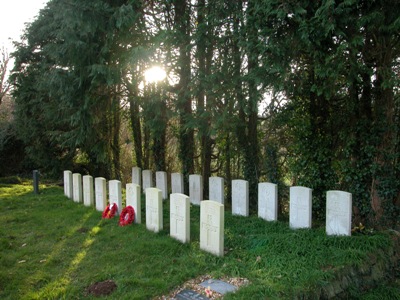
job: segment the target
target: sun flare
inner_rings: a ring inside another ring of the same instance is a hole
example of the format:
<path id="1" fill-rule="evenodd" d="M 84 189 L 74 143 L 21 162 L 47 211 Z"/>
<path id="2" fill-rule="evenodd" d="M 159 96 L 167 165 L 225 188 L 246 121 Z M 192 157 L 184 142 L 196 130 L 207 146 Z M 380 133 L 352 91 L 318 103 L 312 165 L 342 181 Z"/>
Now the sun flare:
<path id="1" fill-rule="evenodd" d="M 151 83 L 152 83 L 164 80 L 166 78 L 166 74 L 165 70 L 158 66 L 153 66 L 145 71 L 144 73 L 145 79 L 146 82 Z"/>

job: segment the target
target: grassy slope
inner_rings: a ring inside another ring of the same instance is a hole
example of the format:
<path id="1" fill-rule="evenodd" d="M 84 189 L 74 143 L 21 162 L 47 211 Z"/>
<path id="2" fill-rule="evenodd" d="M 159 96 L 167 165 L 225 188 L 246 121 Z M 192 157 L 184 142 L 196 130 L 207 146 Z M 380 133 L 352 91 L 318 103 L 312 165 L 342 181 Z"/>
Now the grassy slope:
<path id="1" fill-rule="evenodd" d="M 166 201 L 164 208 L 164 230 L 157 234 L 147 231 L 145 227 L 144 208 L 142 214 L 142 224 L 123 227 L 117 226 L 117 220 L 101 220 L 101 213 L 67 199 L 59 187 L 41 186 L 41 195 L 34 195 L 29 185 L 0 185 L 0 299 L 81 299 L 86 297 L 85 290 L 90 284 L 108 279 L 114 280 L 119 288 L 108 299 L 150 299 L 155 296 L 165 294 L 188 279 L 204 274 L 210 274 L 217 278 L 223 276 L 248 278 L 252 284 L 225 298 L 230 299 L 289 299 L 301 291 L 313 290 L 333 279 L 336 271 L 348 266 L 360 265 L 368 261 L 368 255 L 389 245 L 390 239 L 387 235 L 377 234 L 370 236 L 361 235 L 350 237 L 326 237 L 324 228 L 291 231 L 285 222 L 267 223 L 255 217 L 232 217 L 228 211 L 225 217 L 225 247 L 228 251 L 224 258 L 218 258 L 199 250 L 199 207 L 191 207 L 191 244 L 181 244 L 169 237 L 169 208 Z M 399 287 L 385 287 L 362 297 L 372 299 L 395 299 L 400 292 Z"/>

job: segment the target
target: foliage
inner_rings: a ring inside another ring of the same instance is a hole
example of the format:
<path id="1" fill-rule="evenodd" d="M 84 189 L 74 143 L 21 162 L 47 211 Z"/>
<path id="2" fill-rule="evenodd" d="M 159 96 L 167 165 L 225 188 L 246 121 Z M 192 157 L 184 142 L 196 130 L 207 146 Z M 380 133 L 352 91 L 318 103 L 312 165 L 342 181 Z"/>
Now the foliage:
<path id="1" fill-rule="evenodd" d="M 59 175 L 64 168 L 72 168 L 77 156 L 86 157 L 86 169 L 94 176 L 121 178 L 122 173 L 127 174 L 126 159 L 121 158 L 121 135 L 130 122 L 135 165 L 144 168 L 184 173 L 187 185 L 188 174 L 201 173 L 205 179 L 214 174 L 225 178 L 229 205 L 231 179 L 243 178 L 249 181 L 250 205 L 254 210 L 257 203 L 257 182 L 267 180 L 280 184 L 304 185 L 313 189 L 313 216 L 324 219 L 325 192 L 336 188 L 353 194 L 354 220 L 395 227 L 400 211 L 400 189 L 399 88 L 399 3 L 393 0 L 387 1 L 342 0 L 338 1 L 289 1 L 276 0 L 248 1 L 200 0 L 193 2 L 185 0 L 147 2 L 132 0 L 111 1 L 101 0 L 79 1 L 54 0 L 49 3 L 27 30 L 14 55 L 16 62 L 13 77 L 17 131 L 36 167 L 43 168 Z M 144 71 L 153 64 L 166 68 L 167 80 L 153 84 L 145 84 Z"/>

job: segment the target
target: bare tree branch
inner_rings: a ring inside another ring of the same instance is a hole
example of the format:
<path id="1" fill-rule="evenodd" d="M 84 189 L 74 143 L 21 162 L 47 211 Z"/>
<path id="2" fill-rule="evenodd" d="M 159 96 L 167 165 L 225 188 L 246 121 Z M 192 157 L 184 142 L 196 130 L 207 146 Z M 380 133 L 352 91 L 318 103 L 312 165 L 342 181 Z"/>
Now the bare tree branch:
<path id="1" fill-rule="evenodd" d="M 6 77 L 8 65 L 10 59 L 9 55 L 7 51 L 3 46 L 1 49 L 0 68 L 0 106 L 2 102 L 4 97 L 8 92 L 10 88 L 10 85 Z"/>

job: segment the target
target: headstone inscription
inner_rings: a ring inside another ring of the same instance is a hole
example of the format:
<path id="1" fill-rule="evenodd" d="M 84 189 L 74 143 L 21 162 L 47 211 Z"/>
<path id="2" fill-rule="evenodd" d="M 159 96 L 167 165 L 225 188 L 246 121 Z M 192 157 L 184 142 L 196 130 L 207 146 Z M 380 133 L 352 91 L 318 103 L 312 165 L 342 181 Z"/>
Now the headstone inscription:
<path id="1" fill-rule="evenodd" d="M 146 197 L 146 228 L 151 231 L 156 232 L 156 233 L 163 229 L 163 210 L 162 197 L 161 190 L 154 188 L 147 188 L 145 193 Z"/>
<path id="2" fill-rule="evenodd" d="M 109 199 L 110 207 L 112 204 L 116 204 L 118 209 L 118 214 L 116 215 L 120 215 L 122 211 L 122 197 L 121 182 L 118 180 L 110 180 L 109 183 Z"/>
<path id="3" fill-rule="evenodd" d="M 183 174 L 179 173 L 172 173 L 171 176 L 171 187 L 172 193 L 179 193 L 184 194 L 184 181 Z"/>
<path id="4" fill-rule="evenodd" d="M 266 182 L 258 183 L 258 216 L 263 219 L 267 221 L 277 221 L 278 205 L 278 190 L 276 184 Z"/>
<path id="5" fill-rule="evenodd" d="M 136 184 L 140 186 L 141 186 L 141 178 L 142 174 L 141 172 L 141 168 L 137 167 L 133 167 L 132 170 L 132 183 Z"/>
<path id="6" fill-rule="evenodd" d="M 200 203 L 203 199 L 203 180 L 201 175 L 196 174 L 192 174 L 190 175 L 189 176 L 189 195 L 191 203 L 195 205 L 200 205 Z"/>
<path id="7" fill-rule="evenodd" d="M 94 194 L 93 181 L 93 177 L 89 175 L 84 175 L 83 178 L 83 202 L 85 206 L 93 206 L 94 204 Z"/>
<path id="8" fill-rule="evenodd" d="M 178 193 L 174 193 L 170 195 L 170 236 L 184 243 L 190 242 L 190 200 L 188 196 L 183 194 Z"/>
<path id="9" fill-rule="evenodd" d="M 143 184 L 142 188 L 144 193 L 148 187 L 149 188 L 153 187 L 153 172 L 150 170 L 143 170 L 142 173 L 142 184 Z"/>
<path id="10" fill-rule="evenodd" d="M 81 203 L 82 203 L 82 178 L 81 174 L 77 173 L 74 173 L 73 176 L 73 198 L 74 202 Z"/>
<path id="11" fill-rule="evenodd" d="M 95 180 L 95 202 L 96 210 L 99 211 L 104 211 L 107 205 L 107 196 L 106 179 L 102 177 L 96 177 Z"/>
<path id="12" fill-rule="evenodd" d="M 163 171 L 157 171 L 156 174 L 156 188 L 160 189 L 162 192 L 162 198 L 165 199 L 163 200 L 168 199 L 168 190 L 167 177 L 167 173 Z"/>
<path id="13" fill-rule="evenodd" d="M 232 180 L 232 214 L 235 215 L 245 216 L 249 216 L 249 194 L 248 181 L 244 180 L 236 179 L 238 180 Z"/>
<path id="14" fill-rule="evenodd" d="M 72 185 L 73 180 L 73 176 L 71 171 L 67 170 L 65 170 L 64 173 L 64 193 L 68 198 L 72 199 L 73 197 L 73 183 Z"/>
<path id="15" fill-rule="evenodd" d="M 209 200 L 212 200 L 222 204 L 224 204 L 224 179 L 221 177 L 209 177 Z"/>
<path id="16" fill-rule="evenodd" d="M 203 250 L 218 256 L 224 256 L 224 205 L 214 201 L 206 200 L 201 202 L 200 207 L 200 248 Z"/>
<path id="17" fill-rule="evenodd" d="M 326 216 L 326 235 L 338 235 L 351 236 L 351 230 L 352 208 L 352 194 L 347 192 L 341 191 L 327 191 Z"/>
<path id="18" fill-rule="evenodd" d="M 293 186 L 295 187 L 290 187 L 290 203 L 289 218 L 290 228 L 294 229 L 303 228 L 311 228 L 312 222 L 312 189 L 305 187 L 297 186 Z"/>
<path id="19" fill-rule="evenodd" d="M 135 214 L 135 218 L 134 222 L 138 224 L 142 223 L 141 222 L 141 192 L 139 184 L 129 183 L 127 184 L 126 185 L 126 206 L 131 206 L 134 208 Z"/>

